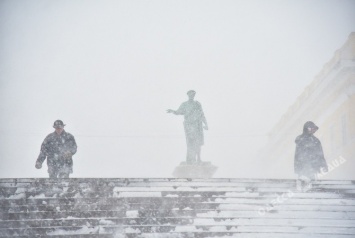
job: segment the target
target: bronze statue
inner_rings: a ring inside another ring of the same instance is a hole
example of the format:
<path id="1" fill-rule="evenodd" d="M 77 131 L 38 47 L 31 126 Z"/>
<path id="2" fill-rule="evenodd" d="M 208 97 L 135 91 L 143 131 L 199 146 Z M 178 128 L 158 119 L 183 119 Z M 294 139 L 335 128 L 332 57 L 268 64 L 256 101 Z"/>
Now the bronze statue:
<path id="1" fill-rule="evenodd" d="M 189 100 L 181 104 L 178 110 L 175 111 L 170 109 L 167 110 L 167 113 L 172 113 L 176 115 L 184 115 L 184 127 L 186 139 L 187 147 L 187 155 L 186 157 L 187 163 L 192 164 L 192 163 L 201 162 L 201 147 L 204 143 L 204 138 L 203 129 L 208 130 L 207 122 L 203 112 L 201 104 L 197 101 L 194 100 L 194 98 L 196 93 L 193 89 L 187 92 Z"/>

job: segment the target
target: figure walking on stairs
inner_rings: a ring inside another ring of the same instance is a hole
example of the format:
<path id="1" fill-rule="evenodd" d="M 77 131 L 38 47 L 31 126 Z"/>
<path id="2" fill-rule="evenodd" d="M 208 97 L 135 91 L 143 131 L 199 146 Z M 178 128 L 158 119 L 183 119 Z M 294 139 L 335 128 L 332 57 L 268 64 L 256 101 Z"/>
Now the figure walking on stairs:
<path id="1" fill-rule="evenodd" d="M 47 136 L 43 142 L 41 146 L 41 150 L 35 165 L 37 169 L 41 169 L 43 161 L 47 158 L 48 173 L 50 178 L 69 178 L 69 174 L 73 173 L 73 163 L 72 156 L 77 152 L 77 146 L 75 141 L 74 136 L 64 130 L 64 123 L 60 120 L 56 120 L 53 126 L 55 129 L 55 131 Z"/>
<path id="2" fill-rule="evenodd" d="M 187 154 L 186 159 L 188 164 L 192 164 L 197 162 L 201 162 L 201 147 L 204 143 L 204 136 L 203 129 L 208 130 L 207 122 L 200 103 L 194 100 L 196 93 L 193 89 L 187 92 L 188 97 L 188 101 L 182 103 L 180 107 L 176 111 L 169 109 L 167 111 L 168 113 L 172 113 L 176 115 L 184 115 L 184 127 L 187 146 Z"/>
<path id="3" fill-rule="evenodd" d="M 297 188 L 302 190 L 304 185 L 303 183 L 308 182 L 309 189 L 311 185 L 309 182 L 316 179 L 316 175 L 322 171 L 327 172 L 328 168 L 324 155 L 321 143 L 319 139 L 314 136 L 314 133 L 319 129 L 313 122 L 309 121 L 304 124 L 303 133 L 297 137 L 295 141 L 296 147 L 294 162 L 294 172 L 298 175 Z"/>

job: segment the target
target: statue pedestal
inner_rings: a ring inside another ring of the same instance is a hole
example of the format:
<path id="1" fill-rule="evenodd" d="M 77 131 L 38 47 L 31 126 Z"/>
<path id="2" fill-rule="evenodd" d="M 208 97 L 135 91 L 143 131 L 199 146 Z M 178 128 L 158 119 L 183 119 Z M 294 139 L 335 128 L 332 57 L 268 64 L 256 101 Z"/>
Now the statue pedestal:
<path id="1" fill-rule="evenodd" d="M 174 169 L 173 176 L 176 178 L 212 178 L 213 175 L 217 170 L 219 168 L 211 164 L 211 162 L 202 162 L 191 164 L 190 164 L 186 162 L 181 162 L 179 166 L 178 166 Z"/>

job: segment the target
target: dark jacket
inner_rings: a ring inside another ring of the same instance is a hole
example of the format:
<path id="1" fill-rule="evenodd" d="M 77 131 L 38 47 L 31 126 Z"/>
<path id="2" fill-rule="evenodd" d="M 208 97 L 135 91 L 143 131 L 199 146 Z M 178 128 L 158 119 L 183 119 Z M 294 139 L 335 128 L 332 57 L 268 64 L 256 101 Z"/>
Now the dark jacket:
<path id="1" fill-rule="evenodd" d="M 309 121 L 304 124 L 303 133 L 297 137 L 295 141 L 296 145 L 296 148 L 294 162 L 294 169 L 295 173 L 301 176 L 308 176 L 306 177 L 313 176 L 320 172 L 321 168 L 328 169 L 327 164 L 324 157 L 322 146 L 320 140 L 313 135 L 308 132 L 308 128 L 313 128 L 317 130 L 318 128 L 314 123 Z"/>
<path id="2" fill-rule="evenodd" d="M 72 169 L 73 163 L 72 156 L 77 152 L 77 146 L 75 141 L 74 136 L 69 133 L 64 131 L 59 135 L 55 132 L 48 135 L 43 142 L 41 146 L 41 151 L 38 157 L 37 162 L 43 163 L 47 157 L 48 170 L 56 170 L 65 169 L 67 172 L 72 173 Z"/>

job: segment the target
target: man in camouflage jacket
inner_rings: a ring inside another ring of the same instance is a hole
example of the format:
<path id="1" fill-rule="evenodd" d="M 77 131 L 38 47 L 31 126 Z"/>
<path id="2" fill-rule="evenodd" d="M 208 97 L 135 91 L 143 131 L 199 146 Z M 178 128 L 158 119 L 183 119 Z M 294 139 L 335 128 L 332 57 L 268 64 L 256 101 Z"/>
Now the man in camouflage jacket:
<path id="1" fill-rule="evenodd" d="M 72 156 L 77 152 L 77 146 L 75 141 L 74 136 L 64 130 L 64 126 L 65 126 L 61 120 L 55 121 L 53 126 L 55 129 L 55 131 L 47 136 L 41 145 L 41 149 L 40 153 L 36 162 L 36 168 L 41 169 L 43 161 L 47 158 L 48 173 L 50 178 L 69 178 L 69 174 L 73 172 L 73 161 Z"/>

